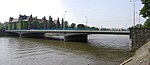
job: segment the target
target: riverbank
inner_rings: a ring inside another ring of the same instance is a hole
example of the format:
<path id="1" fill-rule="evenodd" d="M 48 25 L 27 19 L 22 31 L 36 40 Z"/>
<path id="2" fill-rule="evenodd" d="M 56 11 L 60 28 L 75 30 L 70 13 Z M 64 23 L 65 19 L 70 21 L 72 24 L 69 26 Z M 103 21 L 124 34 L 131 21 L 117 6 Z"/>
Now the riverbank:
<path id="1" fill-rule="evenodd" d="M 150 40 L 149 42 L 145 44 L 137 50 L 136 51 L 134 55 L 134 56 L 129 59 L 125 61 L 121 64 L 119 65 L 150 65 Z"/>

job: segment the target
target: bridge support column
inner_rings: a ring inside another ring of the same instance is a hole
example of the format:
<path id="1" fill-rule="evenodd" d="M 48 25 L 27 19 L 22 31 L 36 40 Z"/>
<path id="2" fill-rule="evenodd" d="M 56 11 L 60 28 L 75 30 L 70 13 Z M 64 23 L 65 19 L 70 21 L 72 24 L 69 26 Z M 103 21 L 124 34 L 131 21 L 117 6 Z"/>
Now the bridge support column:
<path id="1" fill-rule="evenodd" d="M 69 42 L 87 42 L 87 34 L 85 35 L 74 35 L 66 36 L 64 37 L 64 41 Z"/>
<path id="2" fill-rule="evenodd" d="M 28 33 L 24 34 L 20 34 L 20 37 L 27 38 L 34 38 L 43 39 L 44 37 L 44 33 Z"/>

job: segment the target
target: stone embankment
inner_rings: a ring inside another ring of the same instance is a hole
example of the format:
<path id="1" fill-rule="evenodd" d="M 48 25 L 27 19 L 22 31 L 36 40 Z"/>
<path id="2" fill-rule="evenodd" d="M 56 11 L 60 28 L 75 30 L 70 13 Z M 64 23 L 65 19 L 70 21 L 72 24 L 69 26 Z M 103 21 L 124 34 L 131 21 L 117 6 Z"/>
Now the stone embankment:
<path id="1" fill-rule="evenodd" d="M 121 64 L 119 65 L 150 65 L 150 40 L 149 42 L 140 47 L 137 51 L 136 49 L 134 56 L 125 61 Z"/>

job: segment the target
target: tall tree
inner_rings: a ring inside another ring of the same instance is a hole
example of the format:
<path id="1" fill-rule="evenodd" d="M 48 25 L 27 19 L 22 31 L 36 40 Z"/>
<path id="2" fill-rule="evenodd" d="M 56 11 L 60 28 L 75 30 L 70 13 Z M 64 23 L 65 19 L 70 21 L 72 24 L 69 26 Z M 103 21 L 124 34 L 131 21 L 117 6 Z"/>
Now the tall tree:
<path id="1" fill-rule="evenodd" d="M 54 26 L 53 25 L 53 21 L 51 16 L 49 16 L 49 28 L 53 28 Z"/>
<path id="2" fill-rule="evenodd" d="M 32 14 L 31 13 L 28 23 L 28 29 L 32 28 L 31 25 L 31 23 L 33 20 Z"/>
<path id="3" fill-rule="evenodd" d="M 61 28 L 65 27 L 64 26 L 64 19 L 62 17 L 61 24 Z"/>
<path id="4" fill-rule="evenodd" d="M 70 26 L 70 28 L 75 28 L 76 24 L 74 23 L 73 22 Z"/>
<path id="5" fill-rule="evenodd" d="M 64 23 L 64 27 L 67 28 L 69 27 L 68 21 L 65 21 Z"/>
<path id="6" fill-rule="evenodd" d="M 150 28 L 150 18 L 146 20 L 144 24 L 145 29 L 146 28 Z"/>
<path id="7" fill-rule="evenodd" d="M 78 23 L 77 28 L 84 28 L 85 27 L 84 24 L 79 24 Z"/>
<path id="8" fill-rule="evenodd" d="M 144 27 L 149 28 L 150 28 L 150 0 L 140 0 L 143 2 L 141 3 L 145 5 L 143 7 L 140 11 L 140 15 L 144 16 L 143 17 L 147 19 L 144 24 Z"/>
<path id="9" fill-rule="evenodd" d="M 59 19 L 59 16 L 56 23 L 56 28 L 60 28 L 61 27 Z"/>
<path id="10" fill-rule="evenodd" d="M 150 0 L 140 0 L 143 2 L 141 3 L 145 5 L 143 7 L 140 11 L 140 14 L 143 15 L 144 18 L 149 17 L 150 17 Z"/>
<path id="11" fill-rule="evenodd" d="M 36 29 L 39 22 L 37 21 L 37 17 L 34 17 L 32 22 L 31 23 L 31 27 L 34 29 Z"/>
<path id="12" fill-rule="evenodd" d="M 46 29 L 47 27 L 47 21 L 45 15 L 42 20 L 43 20 L 43 28 Z"/>

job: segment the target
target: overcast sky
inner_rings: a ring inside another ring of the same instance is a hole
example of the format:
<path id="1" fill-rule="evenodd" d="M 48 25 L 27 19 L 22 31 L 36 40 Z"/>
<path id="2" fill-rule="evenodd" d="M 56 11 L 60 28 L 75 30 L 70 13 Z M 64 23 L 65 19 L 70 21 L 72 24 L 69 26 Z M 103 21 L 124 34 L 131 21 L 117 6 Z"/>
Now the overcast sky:
<path id="1" fill-rule="evenodd" d="M 21 14 L 24 15 L 24 14 L 28 15 L 33 14 L 31 15 L 36 16 L 39 18 L 46 16 L 48 20 L 48 16 L 50 15 L 52 16 L 54 20 L 58 18 L 57 17 L 63 18 L 65 13 L 65 20 L 66 20 L 70 23 L 74 22 L 79 24 L 80 23 L 84 24 L 86 23 L 86 19 L 85 16 L 87 16 L 88 21 L 88 25 L 93 26 L 101 27 L 101 26 L 109 28 L 128 28 L 128 27 L 133 25 L 133 3 L 128 1 L 131 1 L 129 0 L 0 0 L 0 21 L 3 22 L 8 21 L 10 16 L 11 17 L 18 18 L 20 13 Z M 138 22 L 139 18 L 138 15 L 139 11 L 142 7 L 141 2 L 140 0 L 135 0 L 136 6 L 136 13 L 137 11 L 136 18 L 136 23 L 140 23 Z M 144 19 L 142 18 L 141 17 L 141 21 L 142 25 L 144 23 Z M 68 12 L 65 12 L 66 11 Z"/>

